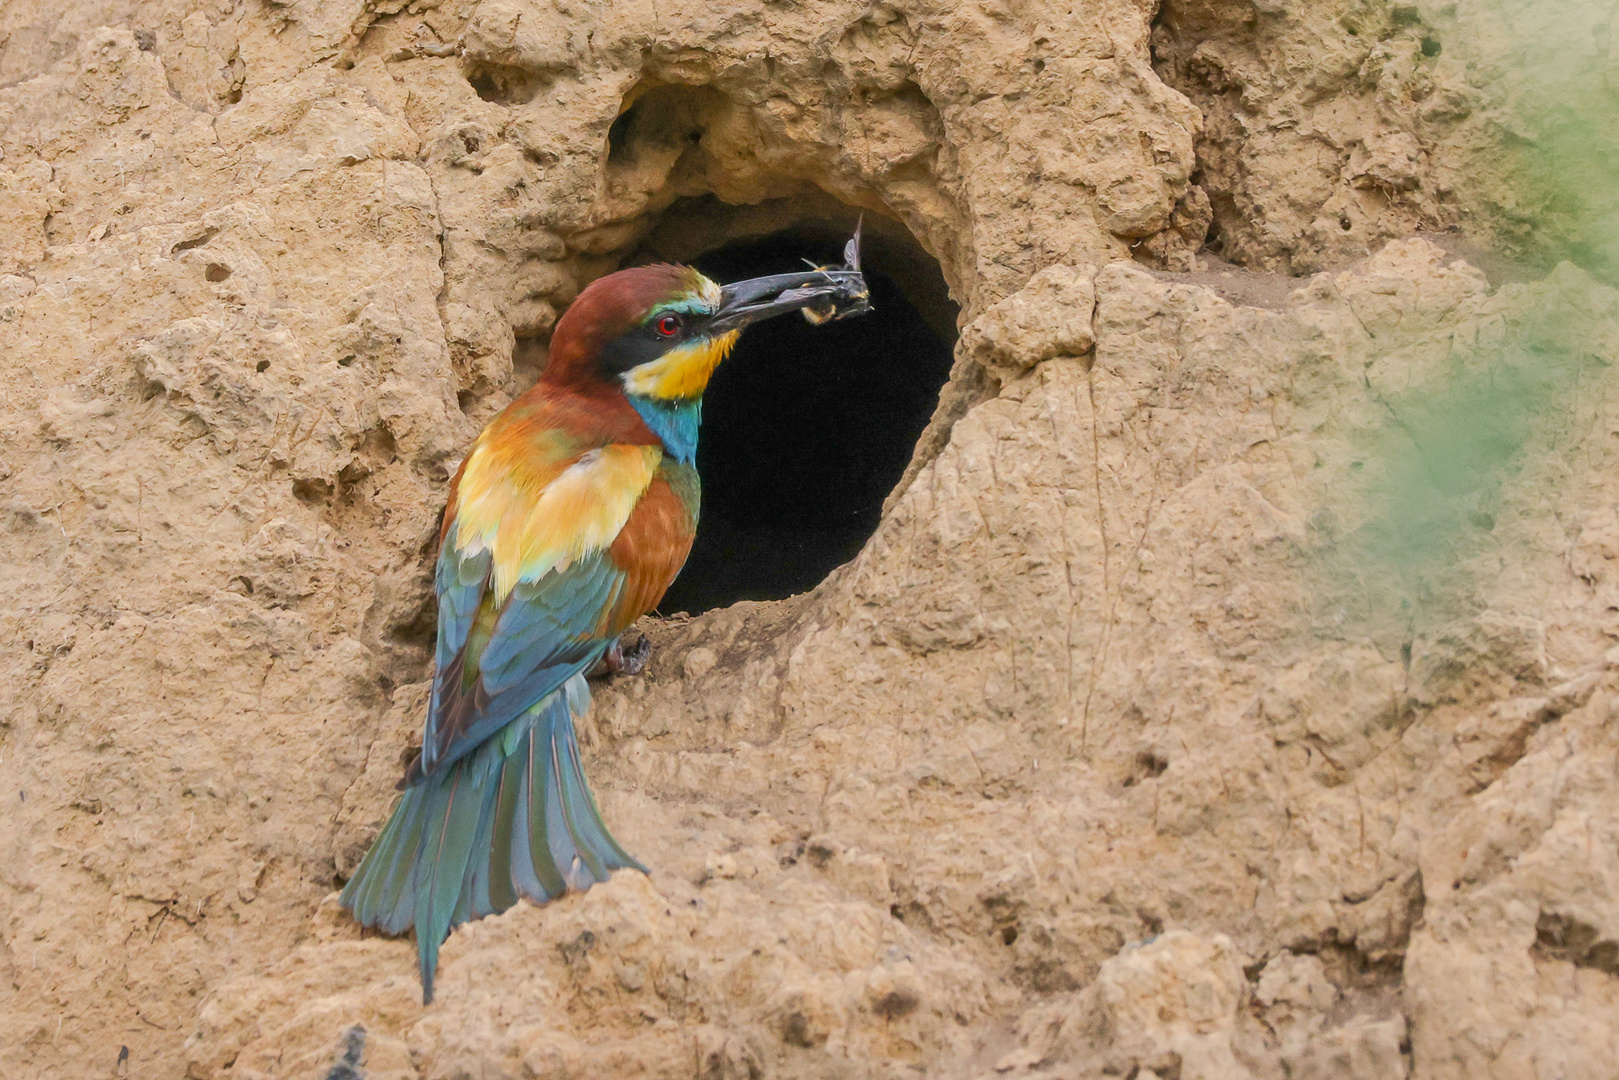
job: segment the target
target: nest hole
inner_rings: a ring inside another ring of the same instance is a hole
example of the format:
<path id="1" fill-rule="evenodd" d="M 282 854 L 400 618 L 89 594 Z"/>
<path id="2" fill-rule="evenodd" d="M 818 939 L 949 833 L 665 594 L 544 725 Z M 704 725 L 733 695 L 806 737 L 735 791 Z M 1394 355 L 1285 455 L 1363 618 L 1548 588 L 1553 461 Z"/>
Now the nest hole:
<path id="1" fill-rule="evenodd" d="M 807 591 L 856 555 L 878 526 L 884 501 L 905 471 L 952 367 L 957 311 L 939 266 L 900 223 L 866 214 L 863 262 L 875 309 L 871 314 L 816 327 L 793 315 L 751 326 L 708 385 L 697 462 L 703 485 L 701 516 L 693 549 L 684 569 L 659 606 L 659 612 L 696 614 L 744 600 L 777 600 Z M 686 261 L 720 283 L 841 262 L 841 251 L 859 216 L 857 211 L 820 194 L 750 207 L 731 207 L 710 196 L 676 202 L 627 262 Z"/>

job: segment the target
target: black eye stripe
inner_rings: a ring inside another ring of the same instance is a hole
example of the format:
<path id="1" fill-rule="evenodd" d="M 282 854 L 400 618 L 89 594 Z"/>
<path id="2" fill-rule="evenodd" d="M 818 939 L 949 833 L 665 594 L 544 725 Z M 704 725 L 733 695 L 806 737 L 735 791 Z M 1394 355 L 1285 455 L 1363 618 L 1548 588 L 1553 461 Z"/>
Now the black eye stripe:
<path id="1" fill-rule="evenodd" d="M 651 361 L 700 335 L 699 325 L 707 316 L 694 316 L 665 312 L 638 325 L 634 325 L 603 346 L 598 358 L 598 368 L 605 377 L 614 378 L 640 365 Z M 681 322 L 674 335 L 666 336 L 658 332 L 657 325 L 662 319 L 672 313 Z"/>
<path id="2" fill-rule="evenodd" d="M 669 339 L 661 338 L 650 328 L 636 327 L 609 342 L 602 348 L 598 362 L 605 375 L 616 376 L 644 363 L 654 360 L 668 348 Z"/>

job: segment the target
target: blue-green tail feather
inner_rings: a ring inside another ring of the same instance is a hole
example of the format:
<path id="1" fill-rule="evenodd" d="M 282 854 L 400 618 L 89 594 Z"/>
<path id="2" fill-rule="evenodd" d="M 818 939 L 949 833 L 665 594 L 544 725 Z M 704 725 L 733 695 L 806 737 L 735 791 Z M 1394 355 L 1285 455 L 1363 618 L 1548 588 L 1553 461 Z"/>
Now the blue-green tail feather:
<path id="1" fill-rule="evenodd" d="M 358 922 L 396 935 L 414 926 L 424 1002 L 431 1002 L 439 948 L 454 926 L 508 909 L 522 895 L 540 904 L 605 880 L 614 868 L 645 869 L 610 836 L 581 771 L 573 718 L 587 708 L 590 694 L 582 676 L 576 677 L 442 772 L 410 786 L 340 897 Z"/>

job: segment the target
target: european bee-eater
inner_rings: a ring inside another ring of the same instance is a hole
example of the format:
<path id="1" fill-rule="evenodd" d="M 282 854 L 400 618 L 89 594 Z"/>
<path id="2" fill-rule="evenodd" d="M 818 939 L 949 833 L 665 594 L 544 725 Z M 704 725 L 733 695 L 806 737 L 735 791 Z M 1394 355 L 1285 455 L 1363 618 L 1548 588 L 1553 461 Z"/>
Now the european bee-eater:
<path id="1" fill-rule="evenodd" d="M 695 463 L 702 397 L 709 379 L 749 322 L 799 310 L 814 322 L 869 310 L 858 262 L 858 232 L 848 248 L 849 267 L 752 279 L 721 287 L 687 266 L 655 265 L 624 270 L 599 279 L 582 291 L 555 326 L 544 374 L 481 432 L 450 486 L 435 577 L 439 614 L 433 683 L 421 751 L 400 783 L 405 793 L 340 898 L 358 921 L 396 935 L 414 927 L 424 1003 L 431 1001 L 439 947 L 453 926 L 505 910 L 523 896 L 539 904 L 605 880 L 614 868 L 643 868 L 610 836 L 584 779 L 573 725 L 590 704 L 586 674 L 616 650 L 620 634 L 657 603 L 688 557 L 698 518 L 700 485 Z"/>

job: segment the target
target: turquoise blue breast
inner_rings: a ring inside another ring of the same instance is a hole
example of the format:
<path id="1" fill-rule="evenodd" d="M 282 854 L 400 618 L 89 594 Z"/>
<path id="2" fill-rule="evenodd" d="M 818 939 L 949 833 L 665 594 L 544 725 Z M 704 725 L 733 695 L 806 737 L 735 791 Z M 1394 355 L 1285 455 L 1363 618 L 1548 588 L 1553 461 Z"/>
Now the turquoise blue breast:
<path id="1" fill-rule="evenodd" d="M 668 454 L 681 464 L 694 465 L 701 417 L 701 397 L 673 403 L 633 394 L 627 398 L 651 431 L 659 438 Z"/>

